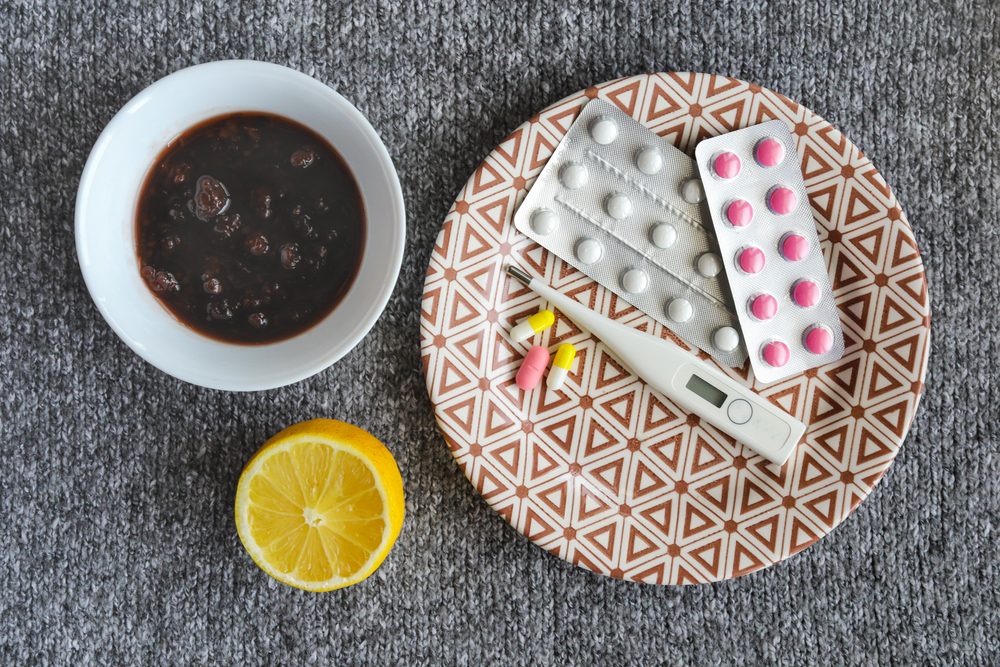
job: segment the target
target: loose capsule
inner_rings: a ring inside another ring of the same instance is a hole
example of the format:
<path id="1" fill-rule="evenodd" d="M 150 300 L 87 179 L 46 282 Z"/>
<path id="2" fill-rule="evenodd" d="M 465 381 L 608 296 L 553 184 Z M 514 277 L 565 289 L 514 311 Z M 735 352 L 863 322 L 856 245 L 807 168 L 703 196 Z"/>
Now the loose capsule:
<path id="1" fill-rule="evenodd" d="M 569 343 L 564 343 L 558 348 L 554 357 L 553 362 L 546 379 L 546 384 L 549 389 L 557 390 L 561 388 L 568 374 L 576 355 L 575 347 Z"/>
<path id="2" fill-rule="evenodd" d="M 514 327 L 512 329 L 510 333 L 511 340 L 515 342 L 521 342 L 528 339 L 535 334 L 540 332 L 552 326 L 555 320 L 554 314 L 551 310 L 543 309 L 523 320 Z"/>
<path id="3" fill-rule="evenodd" d="M 536 346 L 531 348 L 523 360 L 515 379 L 517 386 L 523 390 L 527 391 L 534 388 L 539 382 L 544 374 L 550 356 L 548 350 L 544 347 Z"/>

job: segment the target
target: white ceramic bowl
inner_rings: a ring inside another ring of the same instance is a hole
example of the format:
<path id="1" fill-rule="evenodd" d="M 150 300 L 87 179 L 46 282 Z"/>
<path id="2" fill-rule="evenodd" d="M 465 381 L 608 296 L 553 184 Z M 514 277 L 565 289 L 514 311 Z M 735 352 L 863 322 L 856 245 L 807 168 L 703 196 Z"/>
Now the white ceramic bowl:
<path id="1" fill-rule="evenodd" d="M 367 333 L 383 311 L 398 276 L 405 240 L 405 211 L 399 182 L 390 157 L 376 132 L 358 110 L 330 88 L 305 74 L 273 64 L 251 61 L 221 61 L 190 67 L 161 79 L 130 100 L 106 127 L 92 150 L 82 176 L 77 196 L 75 229 L 78 258 L 88 288 L 103 317 L 128 346 L 154 366 L 182 380 L 211 388 L 241 391 L 269 389 L 298 381 L 325 369 L 351 350 Z M 346 160 L 357 179 L 365 205 L 367 221 L 366 243 L 358 276 L 346 296 L 326 318 L 298 336 L 272 344 L 246 345 L 222 343 L 190 330 L 173 317 L 152 294 L 139 276 L 134 235 L 134 217 L 140 188 L 150 166 L 167 143 L 200 120 L 236 111 L 272 112 L 300 122 L 324 137 Z"/>

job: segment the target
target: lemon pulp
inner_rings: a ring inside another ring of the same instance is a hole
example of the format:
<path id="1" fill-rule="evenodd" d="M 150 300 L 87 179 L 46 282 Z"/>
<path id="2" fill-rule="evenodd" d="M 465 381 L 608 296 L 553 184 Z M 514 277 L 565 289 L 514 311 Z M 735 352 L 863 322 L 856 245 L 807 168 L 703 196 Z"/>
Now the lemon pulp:
<path id="1" fill-rule="evenodd" d="M 261 568 L 282 582 L 308 590 L 329 590 L 356 583 L 372 574 L 386 556 L 400 530 L 403 516 L 402 481 L 394 461 L 383 444 L 361 429 L 334 420 L 315 420 L 287 428 L 269 441 L 248 464 L 240 480 L 236 501 L 237 530 L 250 555 Z"/>

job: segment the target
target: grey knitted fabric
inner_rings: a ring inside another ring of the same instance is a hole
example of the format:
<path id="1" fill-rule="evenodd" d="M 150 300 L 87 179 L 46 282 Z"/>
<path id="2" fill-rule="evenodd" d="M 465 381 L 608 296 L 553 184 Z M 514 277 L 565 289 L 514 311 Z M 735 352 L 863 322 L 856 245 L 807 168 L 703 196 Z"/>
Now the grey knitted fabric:
<path id="1" fill-rule="evenodd" d="M 998 108 L 1000 19 L 996 2 L 733 2 L 698 8 L 677 3 L 535 2 L 362 2 L 355 4 L 218 0 L 28 3 L 0 0 L 0 463 L 0 663 L 466 664 L 985 663 L 1000 660 L 1000 321 Z M 929 274 L 934 329 L 928 386 L 913 427 L 894 466 L 865 503 L 831 535 L 789 561 L 736 581 L 688 588 L 655 588 L 606 579 L 560 561 L 532 545 L 486 506 L 455 465 L 435 426 L 418 355 L 418 314 L 424 271 L 442 218 L 468 175 L 501 138 L 534 112 L 572 91 L 619 76 L 658 69 L 716 72 L 758 82 L 798 100 L 834 123 L 873 159 L 897 194 L 913 226 Z M 238 56 L 286 64 L 325 81 L 355 103 L 379 130 L 399 169 L 409 213 L 406 258 L 394 296 L 372 334 L 335 367 L 293 387 L 245 396 L 181 384 L 139 360 L 109 329 L 88 297 L 77 265 L 72 228 L 75 190 L 89 150 L 105 123 L 127 99 L 158 78 L 190 64 Z M 287 424 L 320 415 L 359 423 L 389 444 L 404 472 L 408 514 L 400 540 L 384 565 L 367 583 L 332 594 L 311 595 L 274 583 L 252 564 L 236 537 L 231 508 L 238 472 L 263 440 Z"/>

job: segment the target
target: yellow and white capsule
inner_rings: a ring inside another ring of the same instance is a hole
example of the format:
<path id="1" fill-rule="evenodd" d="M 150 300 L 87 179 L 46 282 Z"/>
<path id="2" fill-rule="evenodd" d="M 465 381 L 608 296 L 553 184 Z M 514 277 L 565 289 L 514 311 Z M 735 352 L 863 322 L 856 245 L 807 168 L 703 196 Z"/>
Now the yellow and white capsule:
<path id="1" fill-rule="evenodd" d="M 510 330 L 510 338 L 515 342 L 520 342 L 528 339 L 535 334 L 540 332 L 552 326 L 555 320 L 555 316 L 553 312 L 547 309 L 543 309 L 523 320 Z"/>
<path id="2" fill-rule="evenodd" d="M 569 343 L 563 343 L 557 350 L 553 360 L 552 366 L 546 378 L 546 386 L 550 389 L 557 390 L 561 388 L 568 374 L 576 355 L 575 347 Z"/>

